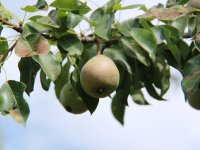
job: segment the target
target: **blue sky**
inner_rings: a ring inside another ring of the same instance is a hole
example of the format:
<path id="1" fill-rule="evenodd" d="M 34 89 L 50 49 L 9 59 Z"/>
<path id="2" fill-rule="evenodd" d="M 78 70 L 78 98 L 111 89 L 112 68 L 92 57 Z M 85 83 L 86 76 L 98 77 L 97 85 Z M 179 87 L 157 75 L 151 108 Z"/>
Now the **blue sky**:
<path id="1" fill-rule="evenodd" d="M 28 102 L 30 106 L 31 113 L 25 128 L 12 120 L 11 117 L 4 117 L 0 116 L 0 132 L 3 137 L 3 150 L 112 150 L 125 150 L 129 149 L 136 150 L 199 150 L 200 146 L 199 142 L 200 136 L 200 112 L 190 108 L 188 104 L 184 102 L 183 92 L 181 91 L 180 86 L 181 77 L 179 73 L 172 69 L 173 76 L 170 89 L 165 97 L 169 101 L 163 102 L 155 101 L 146 94 L 145 96 L 151 104 L 150 106 L 138 106 L 129 99 L 129 106 L 126 111 L 125 120 L 125 125 L 121 126 L 114 118 L 111 113 L 110 106 L 111 101 L 108 99 L 102 99 L 95 113 L 91 116 L 88 112 L 81 115 L 73 115 L 66 112 L 55 98 L 53 88 L 52 86 L 49 92 L 44 92 L 41 88 L 38 77 L 35 86 L 35 91 L 31 94 L 31 98 L 28 98 Z M 17 62 L 19 59 L 14 54 L 5 65 L 6 70 L 7 68 L 8 79 L 19 80 L 19 73 L 17 69 Z M 18 9 L 31 1 L 17 0 L 18 1 L 4 0 L 3 1 L 7 7 L 18 16 L 23 17 L 23 12 Z M 128 13 L 128 11 L 122 13 L 120 18 L 123 19 L 135 15 L 138 11 L 135 10 Z M 142 0 L 139 2 L 144 3 L 150 7 L 158 2 L 158 0 L 151 1 L 147 0 Z M 96 1 L 97 5 L 102 5 L 107 0 Z M 5 78 L 1 73 L 0 80 L 2 84 Z M 7 32 L 3 33 L 8 36 L 16 33 Z M 132 0 L 126 0 L 125 3 L 130 3 Z M 165 4 L 165 0 L 159 1 Z M 90 3 L 89 4 L 94 8 L 96 7 Z"/>

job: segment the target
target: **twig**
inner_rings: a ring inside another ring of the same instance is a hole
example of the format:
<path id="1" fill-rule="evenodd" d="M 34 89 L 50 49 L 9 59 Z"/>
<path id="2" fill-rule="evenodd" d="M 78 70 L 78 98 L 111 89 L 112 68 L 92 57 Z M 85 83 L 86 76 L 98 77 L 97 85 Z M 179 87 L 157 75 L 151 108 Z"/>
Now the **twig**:
<path id="1" fill-rule="evenodd" d="M 0 17 L 0 22 L 4 25 L 8 25 L 9 26 L 16 31 L 20 33 L 22 33 L 23 29 L 22 31 L 22 27 L 12 24 L 12 23 L 1 18 Z"/>

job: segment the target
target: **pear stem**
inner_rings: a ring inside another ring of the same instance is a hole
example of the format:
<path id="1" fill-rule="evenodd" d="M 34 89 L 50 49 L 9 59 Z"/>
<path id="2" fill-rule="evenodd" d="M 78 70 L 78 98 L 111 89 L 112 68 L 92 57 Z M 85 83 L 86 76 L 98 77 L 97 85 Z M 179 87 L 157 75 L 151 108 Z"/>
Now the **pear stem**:
<path id="1" fill-rule="evenodd" d="M 100 39 L 99 38 L 95 38 L 95 40 L 97 48 L 96 54 L 99 55 L 101 54 L 100 43 Z"/>

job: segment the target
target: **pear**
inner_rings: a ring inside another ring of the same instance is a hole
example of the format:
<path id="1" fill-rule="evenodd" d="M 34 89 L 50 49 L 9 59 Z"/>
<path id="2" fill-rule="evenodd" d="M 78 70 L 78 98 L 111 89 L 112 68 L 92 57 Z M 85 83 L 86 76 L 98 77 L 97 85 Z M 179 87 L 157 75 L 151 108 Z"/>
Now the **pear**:
<path id="1" fill-rule="evenodd" d="M 92 97 L 98 98 L 102 98 L 108 96 L 114 91 L 115 91 L 119 84 L 119 72 L 115 64 L 109 57 L 99 54 L 89 60 L 82 68 L 80 74 L 80 82 L 82 87 L 85 92 L 86 93 Z"/>
<path id="2" fill-rule="evenodd" d="M 187 5 L 187 6 L 195 8 L 200 9 L 200 0 L 190 0 Z"/>
<path id="3" fill-rule="evenodd" d="M 86 105 L 83 102 L 81 98 L 82 97 L 79 97 L 75 90 L 72 86 L 70 82 L 68 82 L 68 83 L 64 85 L 60 93 L 60 101 L 63 106 L 65 109 L 67 111 L 74 114 L 80 114 L 86 111 L 87 109 Z"/>

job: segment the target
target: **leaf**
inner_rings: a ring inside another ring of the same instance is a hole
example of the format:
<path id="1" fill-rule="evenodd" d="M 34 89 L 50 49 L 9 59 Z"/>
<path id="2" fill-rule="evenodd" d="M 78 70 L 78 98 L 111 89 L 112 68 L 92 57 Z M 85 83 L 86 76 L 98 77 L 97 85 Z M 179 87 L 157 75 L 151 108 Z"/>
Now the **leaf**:
<path id="1" fill-rule="evenodd" d="M 121 22 L 123 23 L 117 24 L 117 27 L 120 33 L 122 33 L 124 36 L 129 37 L 130 37 L 130 30 L 131 32 L 132 28 L 135 28 L 140 27 L 139 20 L 140 19 L 128 19 L 128 20 Z"/>
<path id="2" fill-rule="evenodd" d="M 32 21 L 37 22 L 43 25 L 52 27 L 57 28 L 61 27 L 60 26 L 60 24 L 59 20 L 54 19 L 56 20 L 51 19 L 49 16 L 43 16 L 37 15 L 39 16 L 34 16 L 30 18 L 28 18 Z"/>
<path id="3" fill-rule="evenodd" d="M 127 101 L 130 90 L 131 84 L 131 78 L 130 73 L 129 75 L 127 71 L 126 74 L 124 77 L 125 82 L 122 83 L 124 84 L 122 84 L 117 88 L 115 96 L 113 98 L 111 106 L 112 110 L 112 112 L 115 118 L 116 118 L 123 126 L 124 122 L 125 106 L 127 105 Z"/>
<path id="4" fill-rule="evenodd" d="M 74 28 L 75 27 L 82 21 L 83 17 L 80 15 L 73 13 L 69 13 L 68 16 L 67 20 L 67 24 L 68 28 Z"/>
<path id="5" fill-rule="evenodd" d="M 69 53 L 69 55 L 78 56 L 80 56 L 82 54 L 83 50 L 83 46 L 81 42 L 77 36 L 73 35 L 68 35 L 66 36 L 65 36 L 59 39 L 58 41 L 58 45 L 62 47 L 63 49 Z"/>
<path id="6" fill-rule="evenodd" d="M 30 57 L 26 57 L 28 58 L 21 58 L 21 59 L 18 64 L 18 65 L 20 72 L 20 82 L 24 82 L 22 83 L 26 84 L 26 90 L 25 90 L 28 95 L 33 91 L 34 87 L 35 80 L 38 70 L 39 72 L 40 66 Z"/>
<path id="7" fill-rule="evenodd" d="M 13 18 L 13 14 L 1 3 L 3 2 L 0 2 L 0 17 L 1 19 L 9 21 L 9 20 Z"/>
<path id="8" fill-rule="evenodd" d="M 62 88 L 69 80 L 70 72 L 69 73 L 70 65 L 68 61 L 64 66 L 62 66 L 60 75 L 58 77 L 54 82 L 55 86 L 54 85 L 56 97 L 59 99 L 60 97 L 60 92 Z"/>
<path id="9" fill-rule="evenodd" d="M 184 16 L 180 17 L 177 19 L 173 21 L 172 21 L 171 25 L 176 28 L 178 29 L 181 34 L 182 35 L 183 35 L 187 26 L 188 22 L 188 16 Z"/>
<path id="10" fill-rule="evenodd" d="M 40 79 L 42 87 L 45 91 L 48 91 L 50 86 L 51 80 L 47 78 L 44 72 L 44 71 L 41 70 L 40 75 Z"/>
<path id="11" fill-rule="evenodd" d="M 145 29 L 137 28 L 133 28 L 130 33 L 130 34 L 137 43 L 149 53 L 149 56 L 153 59 L 151 60 L 155 60 L 155 56 L 157 49 L 156 39 L 155 38 L 153 34 L 151 34 L 153 33 Z"/>
<path id="12" fill-rule="evenodd" d="M 75 12 L 81 14 L 85 14 L 91 10 L 87 5 L 87 4 L 82 2 L 78 0 L 54 0 L 50 5 L 50 6 L 55 7 L 60 9 L 64 9 L 66 11 L 71 12 Z"/>
<path id="13" fill-rule="evenodd" d="M 42 36 L 39 34 L 31 34 L 27 36 L 26 37 L 26 38 L 21 37 L 19 38 L 15 47 L 15 54 L 20 57 L 28 57 L 42 54 L 46 53 L 50 51 L 50 46 L 47 39 Z"/>
<path id="14" fill-rule="evenodd" d="M 6 38 L 2 37 L 0 37 L 0 55 L 4 54 L 8 49 L 8 42 Z"/>
<path id="15" fill-rule="evenodd" d="M 117 91 L 115 96 L 114 97 L 112 101 L 112 112 L 115 118 L 123 125 L 124 123 L 125 105 L 122 101 L 128 98 L 128 93 L 123 90 L 118 90 L 120 91 Z"/>
<path id="16" fill-rule="evenodd" d="M 180 49 L 177 45 L 177 41 L 179 41 L 180 40 L 179 31 L 175 28 L 171 26 L 166 25 L 162 26 L 164 25 L 161 26 L 153 27 L 152 30 L 155 36 L 159 42 L 157 43 L 160 43 L 164 41 L 164 39 L 167 43 L 167 46 L 170 51 L 172 54 L 178 65 L 179 66 L 180 66 L 181 60 L 181 53 Z"/>
<path id="17" fill-rule="evenodd" d="M 104 54 L 109 57 L 117 63 L 121 64 L 130 74 L 132 74 L 132 70 L 130 64 L 129 66 L 128 61 L 127 59 L 124 51 L 119 49 L 120 48 L 115 47 L 117 48 L 114 47 L 112 48 L 107 48 L 104 50 Z"/>
<path id="18" fill-rule="evenodd" d="M 149 105 L 149 104 L 145 99 L 143 94 L 141 90 L 131 90 L 130 94 L 132 98 L 132 99 L 136 104 L 143 105 Z"/>
<path id="19" fill-rule="evenodd" d="M 29 5 L 22 8 L 22 10 L 29 12 L 36 12 L 42 10 L 46 10 L 44 11 L 48 10 L 48 5 L 46 1 L 44 0 L 38 0 L 36 4 L 34 5 L 29 6 L 31 5 Z"/>
<path id="20" fill-rule="evenodd" d="M 40 66 L 47 76 L 47 77 L 53 81 L 55 81 L 58 77 L 61 71 L 61 68 L 60 63 L 53 54 L 54 53 L 51 52 L 43 54 L 36 56 L 31 57 L 34 59 L 32 60 L 35 60 L 39 65 L 40 63 Z"/>
<path id="21" fill-rule="evenodd" d="M 109 39 L 110 31 L 111 33 L 111 27 L 114 20 L 114 13 L 111 13 L 107 14 L 102 10 L 104 9 L 100 8 L 96 10 L 92 13 L 92 14 L 90 18 L 94 23 L 95 21 L 95 34 L 104 39 Z"/>
<path id="22" fill-rule="evenodd" d="M 147 54 L 133 39 L 127 38 L 122 38 L 121 41 L 124 46 L 124 50 L 128 56 L 135 58 L 145 65 L 145 66 L 149 66 L 150 64 L 150 60 L 148 58 Z"/>
<path id="23" fill-rule="evenodd" d="M 194 57 L 188 61 L 185 65 L 183 72 L 182 88 L 186 97 L 188 98 L 194 94 L 197 90 L 199 86 L 200 78 L 200 55 L 199 55 L 195 57 Z"/>
<path id="24" fill-rule="evenodd" d="M 159 100 L 166 100 L 161 96 L 163 95 L 158 94 L 158 93 L 153 85 L 150 81 L 146 80 L 145 82 L 145 86 L 147 91 L 150 95 L 151 96 L 156 99 Z"/>
<path id="25" fill-rule="evenodd" d="M 124 10 L 131 9 L 140 8 L 138 9 L 142 10 L 146 12 L 148 10 L 145 5 L 141 4 L 136 4 L 125 6 L 123 8 L 122 4 L 118 3 L 117 3 L 113 6 L 113 10 Z"/>
<path id="26" fill-rule="evenodd" d="M 26 87 L 25 86 L 23 83 L 11 80 L 10 80 L 6 82 L 2 85 L 2 86 L 0 90 L 0 112 L 4 113 L 6 112 L 11 113 L 11 114 L 14 118 L 15 120 L 24 125 L 25 125 L 27 119 L 29 115 L 29 109 L 28 105 L 25 100 L 23 96 L 23 94 L 25 90 Z M 12 113 L 15 109 L 17 109 L 17 113 Z M 19 118 L 20 116 L 20 120 Z"/>
<path id="27" fill-rule="evenodd" d="M 161 90 L 161 91 L 160 95 L 162 96 L 168 91 L 170 84 L 169 77 L 170 79 L 170 69 L 167 63 L 161 58 L 157 57 L 155 62 L 152 66 L 152 74 L 151 72 L 152 77 L 151 78 L 155 86 Z"/>
<path id="28" fill-rule="evenodd" d="M 85 93 L 80 83 L 80 74 L 78 69 L 76 69 L 71 73 L 70 80 L 70 81 L 72 85 L 76 90 L 77 94 L 81 97 L 84 103 L 90 112 L 92 115 L 93 113 L 96 109 L 98 105 L 99 101 L 99 99 L 97 98 L 92 97 Z"/>
<path id="29" fill-rule="evenodd" d="M 154 7 L 147 12 L 146 14 L 139 16 L 139 18 L 156 18 L 160 20 L 172 20 L 176 19 L 181 16 L 186 14 L 189 13 L 197 11 L 197 9 L 191 8 L 186 7 L 181 5 L 175 5 L 177 6 L 173 6 L 169 8 L 158 8 Z"/>

